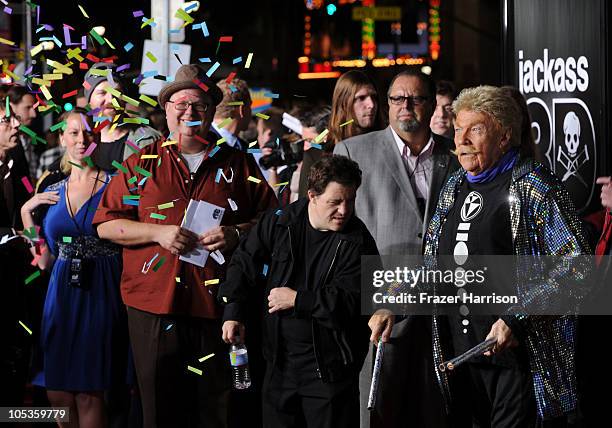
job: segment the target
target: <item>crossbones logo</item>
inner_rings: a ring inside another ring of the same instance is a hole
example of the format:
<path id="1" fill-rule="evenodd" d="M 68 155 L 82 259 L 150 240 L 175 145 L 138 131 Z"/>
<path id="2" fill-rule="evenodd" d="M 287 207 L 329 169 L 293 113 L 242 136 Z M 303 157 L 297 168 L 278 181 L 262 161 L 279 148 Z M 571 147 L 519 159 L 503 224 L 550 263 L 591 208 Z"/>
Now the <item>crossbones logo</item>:
<path id="1" fill-rule="evenodd" d="M 563 122 L 564 144 L 567 149 L 567 153 L 563 150 L 563 146 L 558 147 L 557 161 L 567 170 L 561 179 L 564 183 L 569 177 L 574 176 L 588 188 L 587 184 L 577 172 L 590 159 L 587 146 L 585 144 L 581 152 L 578 151 L 580 140 L 581 129 L 579 117 L 573 111 L 569 111 L 566 115 Z"/>

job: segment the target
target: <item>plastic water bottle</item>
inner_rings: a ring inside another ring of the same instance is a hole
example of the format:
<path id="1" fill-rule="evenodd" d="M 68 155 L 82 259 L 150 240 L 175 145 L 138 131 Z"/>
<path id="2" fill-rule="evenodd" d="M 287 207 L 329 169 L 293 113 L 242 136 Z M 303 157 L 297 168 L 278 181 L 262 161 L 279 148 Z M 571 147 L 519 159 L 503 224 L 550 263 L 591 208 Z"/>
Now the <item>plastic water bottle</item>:
<path id="1" fill-rule="evenodd" d="M 246 346 L 240 342 L 240 337 L 236 336 L 234 342 L 231 346 L 229 354 L 233 373 L 233 385 L 235 389 L 240 390 L 250 388 L 251 382 L 248 360 L 248 355 Z"/>

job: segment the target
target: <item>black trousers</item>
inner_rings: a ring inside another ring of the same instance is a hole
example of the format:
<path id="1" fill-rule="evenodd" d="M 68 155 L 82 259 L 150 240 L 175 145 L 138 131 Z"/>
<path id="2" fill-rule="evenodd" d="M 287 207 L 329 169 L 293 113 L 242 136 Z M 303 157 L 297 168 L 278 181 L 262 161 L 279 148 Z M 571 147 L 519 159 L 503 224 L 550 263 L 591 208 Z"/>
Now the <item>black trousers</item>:
<path id="1" fill-rule="evenodd" d="M 451 423 L 453 427 L 462 428 L 466 427 L 483 428 L 530 428 L 536 426 L 536 403 L 532 383 L 531 373 L 528 368 L 520 366 L 510 368 L 491 364 L 477 363 L 467 363 L 452 374 L 453 379 L 453 403 Z"/>
<path id="2" fill-rule="evenodd" d="M 128 307 L 128 323 L 143 412 L 143 426 L 148 428 L 185 427 L 225 428 L 227 424 L 228 400 L 231 383 L 229 359 L 227 355 L 227 346 L 221 341 L 221 321 L 189 317 L 162 316 L 149 313 Z M 203 371 L 201 376 L 186 369 L 188 365 Z M 198 359 L 214 352 L 215 356 L 199 364 Z"/>
<path id="3" fill-rule="evenodd" d="M 268 366 L 263 387 L 263 425 L 267 428 L 324 428 L 359 427 L 359 407 L 358 374 L 340 382 L 324 383 L 317 377 L 314 357 L 310 362 L 298 361 L 286 361 L 279 367 Z"/>

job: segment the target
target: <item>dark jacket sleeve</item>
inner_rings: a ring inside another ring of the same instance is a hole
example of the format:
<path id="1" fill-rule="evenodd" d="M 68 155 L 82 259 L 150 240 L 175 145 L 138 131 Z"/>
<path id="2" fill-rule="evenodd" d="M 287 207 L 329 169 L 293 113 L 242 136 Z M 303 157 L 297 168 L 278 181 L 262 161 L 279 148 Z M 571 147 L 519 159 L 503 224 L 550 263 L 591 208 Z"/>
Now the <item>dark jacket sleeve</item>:
<path id="1" fill-rule="evenodd" d="M 245 315 L 245 306 L 250 289 L 256 286 L 259 279 L 263 279 L 264 264 L 269 266 L 269 256 L 271 252 L 272 232 L 278 217 L 274 211 L 268 211 L 240 242 L 233 254 L 227 270 L 225 281 L 220 286 L 217 298 L 224 307 L 223 321 L 232 320 L 243 322 Z"/>
<path id="2" fill-rule="evenodd" d="M 312 317 L 322 326 L 334 329 L 343 329 L 350 328 L 354 321 L 361 313 L 361 255 L 379 255 L 370 232 L 364 231 L 364 239 L 362 244 L 349 246 L 345 241 L 347 248 L 334 268 L 333 275 L 324 286 L 314 290 L 299 290 L 296 297 L 295 306 L 296 317 L 305 318 Z"/>

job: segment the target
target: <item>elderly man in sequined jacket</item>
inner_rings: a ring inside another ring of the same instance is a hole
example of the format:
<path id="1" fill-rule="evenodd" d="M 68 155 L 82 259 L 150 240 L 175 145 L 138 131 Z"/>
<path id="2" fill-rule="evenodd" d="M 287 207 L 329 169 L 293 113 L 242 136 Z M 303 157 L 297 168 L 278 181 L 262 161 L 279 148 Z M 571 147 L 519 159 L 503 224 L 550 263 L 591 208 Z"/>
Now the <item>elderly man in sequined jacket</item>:
<path id="1" fill-rule="evenodd" d="M 454 255 L 461 254 L 532 256 L 572 256 L 590 253 L 570 196 L 554 174 L 533 159 L 533 146 L 520 141 L 521 114 L 515 102 L 497 87 L 482 86 L 464 90 L 453 105 L 456 116 L 455 127 L 455 142 L 458 158 L 462 168 L 452 175 L 443 188 L 426 236 L 425 256 Z M 463 352 L 486 338 L 496 337 L 497 341 L 491 351 L 464 365 L 452 375 L 436 370 L 437 378 L 450 410 L 451 419 L 456 426 L 470 426 L 474 421 L 481 426 L 508 427 L 533 427 L 538 421 L 564 419 L 576 410 L 576 382 L 574 357 L 575 335 L 575 318 L 568 316 L 472 316 L 462 313 L 455 316 L 434 317 L 433 352 L 436 365 L 452 356 L 448 351 Z M 538 294 L 543 299 L 550 299 L 560 289 L 544 281 Z M 579 281 L 581 272 L 568 272 L 568 279 Z M 441 338 L 444 329 L 450 332 L 450 340 L 444 342 Z M 457 232 L 466 230 L 466 217 L 469 221 L 469 231 L 460 238 Z M 524 280 L 517 271 L 516 288 Z"/>

